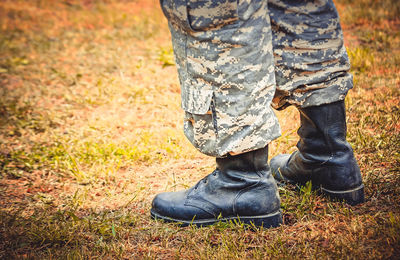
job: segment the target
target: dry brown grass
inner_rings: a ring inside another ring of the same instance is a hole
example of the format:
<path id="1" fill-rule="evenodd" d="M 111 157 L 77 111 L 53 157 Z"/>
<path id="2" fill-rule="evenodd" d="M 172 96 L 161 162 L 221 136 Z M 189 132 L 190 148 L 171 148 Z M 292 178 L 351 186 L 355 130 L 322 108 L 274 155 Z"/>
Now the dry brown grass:
<path id="1" fill-rule="evenodd" d="M 179 107 L 180 97 L 176 71 L 173 64 L 169 32 L 156 0 L 118 1 L 74 0 L 62 1 L 34 0 L 0 1 L 0 258 L 156 258 L 161 259 L 182 258 L 186 259 L 289 258 L 396 258 L 400 253 L 400 180 L 399 176 L 400 166 L 400 77 L 400 26 L 398 1 L 336 1 L 344 24 L 346 39 L 355 77 L 355 89 L 347 96 L 349 130 L 348 137 L 355 150 L 365 182 L 367 202 L 356 207 L 328 201 L 305 187 L 300 189 L 290 186 L 280 189 L 285 225 L 278 228 L 253 232 L 238 225 L 221 223 L 207 228 L 183 228 L 150 220 L 149 211 L 152 198 L 159 192 L 189 187 L 214 168 L 213 159 L 200 154 L 191 146 L 182 133 L 182 112 Z M 278 113 L 284 135 L 270 145 L 270 156 L 293 150 L 297 140 L 298 115 L 294 107 Z"/>

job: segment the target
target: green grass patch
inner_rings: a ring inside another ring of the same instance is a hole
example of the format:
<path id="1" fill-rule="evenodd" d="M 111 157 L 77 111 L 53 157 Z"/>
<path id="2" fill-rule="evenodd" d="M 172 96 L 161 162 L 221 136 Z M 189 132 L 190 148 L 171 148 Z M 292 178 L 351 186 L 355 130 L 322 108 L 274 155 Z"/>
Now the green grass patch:
<path id="1" fill-rule="evenodd" d="M 279 188 L 285 225 L 272 229 L 251 229 L 239 223 L 219 223 L 207 228 L 181 227 L 149 219 L 152 198 L 159 192 L 189 187 L 214 168 L 213 159 L 198 154 L 182 134 L 183 115 L 179 106 L 180 92 L 167 25 L 156 0 L 120 1 L 52 1 L 48 0 L 30 1 L 19 0 L 0 2 L 0 155 L 0 258 L 67 259 L 95 258 L 118 259 L 200 259 L 337 258 L 376 259 L 400 256 L 400 176 L 400 114 L 399 3 L 393 0 L 336 1 L 349 41 L 348 51 L 354 76 L 354 88 L 347 97 L 348 137 L 360 165 L 366 192 L 366 202 L 354 208 L 340 202 L 332 202 L 313 191 L 311 183 L 301 187 L 289 185 Z M 278 113 L 284 132 L 281 138 L 270 145 L 270 155 L 293 151 L 296 141 L 297 110 L 290 108 Z"/>

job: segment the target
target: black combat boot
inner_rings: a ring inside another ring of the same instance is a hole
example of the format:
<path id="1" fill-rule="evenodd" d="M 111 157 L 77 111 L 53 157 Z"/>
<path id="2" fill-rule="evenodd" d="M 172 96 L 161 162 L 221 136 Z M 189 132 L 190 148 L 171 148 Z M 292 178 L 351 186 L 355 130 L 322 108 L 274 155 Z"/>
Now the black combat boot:
<path id="1" fill-rule="evenodd" d="M 299 108 L 301 121 L 301 126 L 298 131 L 301 140 L 297 143 L 298 150 L 291 154 L 285 154 L 274 157 L 270 162 L 271 171 L 277 181 L 293 183 L 294 184 L 304 184 L 311 180 L 314 187 L 320 188 L 323 194 L 327 195 L 331 198 L 337 200 L 343 200 L 351 205 L 355 205 L 364 202 L 364 186 L 362 181 L 359 167 L 354 157 L 353 151 L 350 145 L 346 140 L 346 131 L 345 108 L 344 101 L 339 101 L 334 103 L 304 108 Z"/>
<path id="2" fill-rule="evenodd" d="M 236 221 L 247 224 L 251 223 L 257 226 L 270 227 L 274 227 L 279 226 L 282 222 L 282 218 L 280 210 L 280 200 L 275 181 L 272 176 L 268 164 L 268 147 L 233 156 L 228 155 L 226 158 L 216 158 L 217 169 L 212 173 L 201 180 L 193 187 L 187 190 L 175 192 L 167 192 L 159 194 L 155 197 L 152 203 L 151 216 L 155 219 L 162 219 L 169 222 L 179 222 L 184 226 L 191 224 L 199 226 L 204 226 L 213 224 L 219 221 Z"/>

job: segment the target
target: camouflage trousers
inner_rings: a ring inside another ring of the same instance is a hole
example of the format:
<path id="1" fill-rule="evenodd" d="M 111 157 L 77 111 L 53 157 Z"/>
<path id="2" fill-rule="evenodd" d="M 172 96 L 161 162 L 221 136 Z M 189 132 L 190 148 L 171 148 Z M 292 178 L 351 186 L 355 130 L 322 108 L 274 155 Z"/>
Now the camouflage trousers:
<path id="1" fill-rule="evenodd" d="M 352 76 L 348 72 L 350 66 L 336 9 L 332 0 L 161 0 L 161 5 L 169 24 L 181 88 L 182 107 L 185 112 L 184 128 L 185 134 L 192 144 L 201 152 L 211 156 L 222 157 L 229 153 L 237 154 L 261 148 L 281 135 L 279 124 L 272 108 L 282 109 L 290 105 L 301 107 L 316 106 L 343 100 L 352 85 Z"/>

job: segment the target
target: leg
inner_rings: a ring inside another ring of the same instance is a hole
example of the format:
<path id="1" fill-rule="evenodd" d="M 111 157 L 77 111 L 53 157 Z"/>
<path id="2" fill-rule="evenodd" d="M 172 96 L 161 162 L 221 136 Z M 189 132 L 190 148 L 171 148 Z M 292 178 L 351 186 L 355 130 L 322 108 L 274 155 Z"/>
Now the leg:
<path id="1" fill-rule="evenodd" d="M 343 44 L 342 35 L 338 16 L 332 1 L 325 0 L 313 1 L 271 0 L 269 7 L 271 11 L 271 21 L 273 30 L 274 50 L 276 61 L 277 92 L 274 98 L 274 106 L 279 109 L 292 104 L 296 105 L 300 112 L 301 126 L 298 132 L 300 139 L 297 145 L 298 150 L 291 155 L 280 155 L 273 158 L 270 164 L 274 177 L 279 181 L 302 184 L 311 180 L 314 186 L 320 187 L 323 193 L 334 199 L 344 200 L 350 204 L 357 204 L 364 201 L 364 189 L 359 168 L 350 145 L 346 140 L 346 127 L 344 97 L 352 86 L 352 76 L 348 73 L 349 67 L 348 58 Z"/>
<path id="2" fill-rule="evenodd" d="M 221 221 L 235 220 L 265 227 L 275 227 L 281 223 L 280 200 L 275 181 L 272 176 L 267 161 L 268 143 L 280 135 L 278 122 L 270 106 L 275 90 L 275 78 L 272 47 L 272 36 L 267 6 L 267 1 L 207 0 L 162 0 L 162 6 L 169 22 L 182 93 L 182 107 L 185 112 L 184 131 L 191 143 L 201 152 L 216 157 L 217 169 L 190 189 L 178 192 L 167 192 L 157 195 L 153 201 L 151 212 L 151 217 L 185 224 L 206 225 Z"/>

